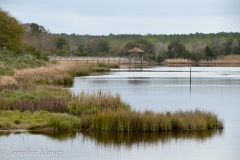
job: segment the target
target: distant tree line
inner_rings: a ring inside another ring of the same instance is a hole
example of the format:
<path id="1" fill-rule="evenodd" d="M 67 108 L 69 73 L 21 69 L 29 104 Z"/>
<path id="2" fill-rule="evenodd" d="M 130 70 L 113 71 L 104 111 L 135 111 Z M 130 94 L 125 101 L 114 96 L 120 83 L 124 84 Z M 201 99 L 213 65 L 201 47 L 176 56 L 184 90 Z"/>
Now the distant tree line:
<path id="1" fill-rule="evenodd" d="M 240 42 L 238 39 L 238 43 L 234 45 L 233 44 L 233 40 L 231 39 L 226 39 L 228 40 L 220 45 L 209 45 L 205 44 L 200 48 L 192 52 L 186 49 L 186 45 L 180 42 L 181 41 L 176 41 L 170 42 L 168 46 L 168 50 L 163 53 L 164 54 L 159 54 L 157 57 L 157 61 L 160 62 L 164 61 L 165 59 L 172 58 L 182 58 L 191 60 L 197 62 L 201 60 L 211 60 L 215 59 L 219 56 L 226 56 L 232 54 L 239 54 L 240 56 Z"/>
<path id="2" fill-rule="evenodd" d="M 185 35 L 165 35 L 166 39 L 173 38 L 168 41 L 156 41 L 153 39 L 159 36 L 155 35 L 148 35 L 144 36 L 138 35 L 120 35 L 98 36 L 82 35 L 82 36 L 73 34 L 69 35 L 64 34 L 56 35 L 58 40 L 65 39 L 63 44 L 65 45 L 68 44 L 68 50 L 65 50 L 65 55 L 84 56 L 128 56 L 127 51 L 135 47 L 137 47 L 145 51 L 144 55 L 144 59 L 150 61 L 156 61 L 161 62 L 169 58 L 180 58 L 189 59 L 197 62 L 201 60 L 211 60 L 215 59 L 219 56 L 227 55 L 232 54 L 240 54 L 240 33 L 228 33 L 206 34 L 191 34 L 187 36 Z M 61 55 L 61 51 L 55 54 Z M 181 39 L 184 41 L 174 40 L 176 39 Z M 208 37 L 215 37 L 212 39 Z M 185 41 L 183 37 L 186 37 Z M 193 37 L 192 39 L 188 37 Z M 74 50 L 74 45 L 76 46 Z M 163 35 L 159 35 L 160 37 Z"/>
<path id="3" fill-rule="evenodd" d="M 138 34 L 122 34 L 116 35 L 112 34 L 106 35 L 83 35 L 71 34 L 69 35 L 64 33 L 60 34 L 53 34 L 48 30 L 36 23 L 20 24 L 15 18 L 10 16 L 8 12 L 0 9 L 0 27 L 1 31 L 0 36 L 0 47 L 5 47 L 14 52 L 19 53 L 24 50 L 30 52 L 40 58 L 43 58 L 43 55 L 48 56 L 56 55 L 61 56 L 128 56 L 128 50 L 137 47 L 145 51 L 144 55 L 144 59 L 148 61 L 156 61 L 161 62 L 169 58 L 184 58 L 193 60 L 197 62 L 203 59 L 208 60 L 212 60 L 220 56 L 232 54 L 240 54 L 240 32 L 226 32 L 203 34 L 204 33 L 184 34 L 175 34 L 169 35 L 163 34 L 159 35 L 153 34 L 142 35 Z M 136 57 L 140 55 L 132 55 Z"/>
<path id="4" fill-rule="evenodd" d="M 213 60 L 219 56 L 223 56 L 231 54 L 240 54 L 240 32 L 226 32 L 203 34 L 205 33 L 183 34 L 172 34 L 168 35 L 164 34 L 157 35 L 153 34 L 142 35 L 138 34 L 122 34 L 116 35 L 112 34 L 106 35 L 83 35 L 71 34 L 69 35 L 64 33 L 60 34 L 53 34 L 42 26 L 35 23 L 21 24 L 7 12 L 0 8 L 0 47 L 4 47 L 17 54 L 27 52 L 32 54 L 41 59 L 47 59 L 46 56 L 58 55 L 61 56 L 128 56 L 128 50 L 137 47 L 145 51 L 144 55 L 144 59 L 148 61 L 156 61 L 161 62 L 169 58 L 184 58 L 193 60 L 197 62 L 202 59 L 209 60 Z M 140 55 L 132 55 L 136 57 Z"/>
<path id="5" fill-rule="evenodd" d="M 240 54 L 240 33 L 226 32 L 205 34 L 201 33 L 176 35 L 153 35 L 149 34 L 145 35 L 133 34 L 134 35 L 125 34 L 119 35 L 109 34 L 108 36 L 102 35 L 101 36 L 68 34 L 52 34 L 44 29 L 44 33 L 39 30 L 35 23 L 31 23 L 30 27 L 34 27 L 31 32 L 25 32 L 25 40 L 33 46 L 49 55 L 68 56 L 128 56 L 128 50 L 137 47 L 145 51 L 144 55 L 144 59 L 148 61 L 156 61 L 161 62 L 169 58 L 180 58 L 189 59 L 197 62 L 203 59 L 206 60 L 211 60 L 215 59 L 219 56 L 233 54 Z M 35 34 L 31 33 L 35 30 Z M 137 54 L 132 56 L 138 56 Z"/>

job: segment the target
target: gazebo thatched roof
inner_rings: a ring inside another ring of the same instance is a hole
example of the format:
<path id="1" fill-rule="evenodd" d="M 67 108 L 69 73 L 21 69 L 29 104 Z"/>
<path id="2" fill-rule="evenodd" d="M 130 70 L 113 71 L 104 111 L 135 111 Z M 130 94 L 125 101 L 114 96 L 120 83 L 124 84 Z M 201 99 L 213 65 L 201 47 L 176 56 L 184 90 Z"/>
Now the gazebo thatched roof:
<path id="1" fill-rule="evenodd" d="M 136 47 L 128 51 L 130 53 L 143 53 L 144 51 Z"/>

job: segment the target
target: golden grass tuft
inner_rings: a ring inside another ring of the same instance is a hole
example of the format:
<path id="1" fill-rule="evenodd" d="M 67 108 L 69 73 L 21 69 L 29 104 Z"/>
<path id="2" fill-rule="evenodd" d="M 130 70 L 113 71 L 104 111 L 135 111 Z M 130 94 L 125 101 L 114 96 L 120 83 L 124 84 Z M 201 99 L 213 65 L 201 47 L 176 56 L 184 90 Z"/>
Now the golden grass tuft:
<path id="1" fill-rule="evenodd" d="M 87 75 L 89 74 L 89 70 L 87 67 L 79 65 L 77 65 L 74 63 L 62 63 L 55 65 L 51 65 L 47 67 L 42 67 L 26 69 L 16 71 L 15 75 L 14 76 L 17 81 L 21 83 L 26 83 L 31 82 L 37 84 L 44 84 L 63 85 L 71 85 L 73 82 L 73 78 L 76 76 Z"/>
<path id="2" fill-rule="evenodd" d="M 9 86 L 13 85 L 17 85 L 18 83 L 13 77 L 9 76 L 3 76 L 1 77 L 0 78 L 0 86 L 8 86 L 11 85 Z"/>
<path id="3" fill-rule="evenodd" d="M 230 55 L 224 56 L 220 56 L 215 60 L 209 61 L 203 60 L 199 61 L 199 64 L 240 64 L 240 55 L 236 55 L 232 54 Z"/>
<path id="4" fill-rule="evenodd" d="M 177 58 L 175 59 L 167 59 L 162 63 L 166 64 L 164 63 L 171 64 L 191 64 L 196 63 L 191 60 L 181 58 Z"/>

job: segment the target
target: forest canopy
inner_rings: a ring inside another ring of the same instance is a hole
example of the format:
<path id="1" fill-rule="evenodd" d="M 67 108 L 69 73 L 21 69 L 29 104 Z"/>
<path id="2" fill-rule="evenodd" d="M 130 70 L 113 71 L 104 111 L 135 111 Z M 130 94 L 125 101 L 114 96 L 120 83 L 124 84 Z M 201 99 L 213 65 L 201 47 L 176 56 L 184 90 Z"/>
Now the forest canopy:
<path id="1" fill-rule="evenodd" d="M 127 51 L 135 47 L 137 47 L 144 50 L 144 60 L 151 61 L 163 61 L 169 58 L 181 58 L 193 60 L 197 62 L 202 59 L 209 60 L 215 59 L 219 56 L 226 56 L 232 54 L 240 54 L 240 32 L 230 32 L 210 33 L 206 34 L 197 32 L 193 34 L 172 34 L 168 35 L 164 34 L 148 34 L 144 35 L 136 34 L 120 34 L 116 35 L 112 34 L 106 35 L 79 35 L 74 33 L 69 35 L 64 33 L 60 34 L 56 34 L 52 33 L 39 24 L 33 22 L 24 24 L 20 24 L 17 20 L 4 10 L 0 9 L 0 47 L 5 47 L 9 50 L 13 51 L 16 53 L 22 53 L 22 51 L 28 51 L 39 58 L 43 58 L 42 53 L 46 56 L 127 56 Z"/>

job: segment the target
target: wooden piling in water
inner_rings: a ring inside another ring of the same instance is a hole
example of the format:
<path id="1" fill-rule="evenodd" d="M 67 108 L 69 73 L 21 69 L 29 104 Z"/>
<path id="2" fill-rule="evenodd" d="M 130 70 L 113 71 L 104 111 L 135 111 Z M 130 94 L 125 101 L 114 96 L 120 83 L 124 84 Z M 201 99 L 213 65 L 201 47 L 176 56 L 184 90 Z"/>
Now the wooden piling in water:
<path id="1" fill-rule="evenodd" d="M 120 56 L 119 59 L 118 66 L 120 70 Z"/>
<path id="2" fill-rule="evenodd" d="M 191 85 L 191 67 L 190 69 L 190 87 Z"/>
<path id="3" fill-rule="evenodd" d="M 131 54 L 129 54 L 129 69 L 131 69 Z"/>

